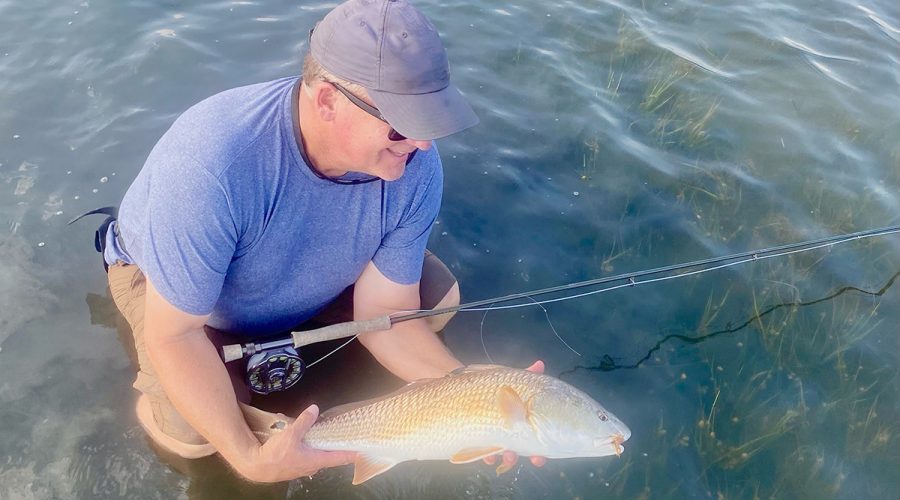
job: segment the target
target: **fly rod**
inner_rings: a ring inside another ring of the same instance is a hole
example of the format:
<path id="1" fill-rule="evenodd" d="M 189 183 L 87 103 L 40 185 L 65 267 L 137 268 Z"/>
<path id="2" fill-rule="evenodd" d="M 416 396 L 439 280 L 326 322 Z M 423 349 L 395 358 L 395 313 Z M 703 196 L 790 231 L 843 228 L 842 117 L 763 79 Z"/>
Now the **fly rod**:
<path id="1" fill-rule="evenodd" d="M 522 307 L 540 304 L 531 297 L 616 282 L 626 282 L 621 287 L 675 278 L 758 260 L 818 249 L 867 238 L 900 233 L 900 225 L 886 227 L 806 241 L 661 267 L 641 271 L 594 279 L 472 302 L 439 309 L 400 313 L 363 320 L 336 324 L 313 330 L 292 332 L 289 337 L 259 344 L 253 343 L 226 345 L 221 349 L 225 363 L 268 350 L 289 346 L 297 348 L 314 343 L 354 336 L 367 332 L 388 330 L 396 323 L 449 313 L 481 310 L 477 308 L 520 299 L 530 299 L 531 303 L 518 304 L 504 307 Z M 667 275 L 662 278 L 639 280 L 639 279 L 659 275 Z M 550 301 L 567 300 L 575 297 L 562 297 Z M 597 293 L 613 289 L 608 288 L 588 293 Z"/>

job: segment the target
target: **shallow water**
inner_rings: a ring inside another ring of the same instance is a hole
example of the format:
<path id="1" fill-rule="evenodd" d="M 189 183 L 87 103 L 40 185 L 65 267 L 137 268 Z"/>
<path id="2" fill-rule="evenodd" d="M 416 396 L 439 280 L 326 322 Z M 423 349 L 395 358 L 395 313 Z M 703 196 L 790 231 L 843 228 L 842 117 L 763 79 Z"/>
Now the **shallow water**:
<path id="1" fill-rule="evenodd" d="M 481 464 L 408 463 L 355 488 L 348 467 L 266 488 L 241 482 L 215 458 L 184 464 L 154 453 L 133 416 L 132 369 L 119 339 L 97 254 L 91 248 L 92 223 L 65 226 L 69 217 L 99 206 L 117 204 L 159 135 L 191 104 L 222 89 L 297 73 L 308 30 L 334 3 L 266 2 L 0 2 L 0 485 L 0 498 L 144 498 L 443 497 L 504 498 L 686 497 L 887 498 L 900 488 L 899 290 L 890 280 L 900 268 L 900 236 L 889 236 L 546 305 L 548 317 L 538 308 L 459 314 L 444 333 L 449 346 L 462 360 L 523 366 L 543 358 L 550 372 L 592 394 L 633 429 L 623 457 L 553 461 L 540 470 L 524 464 L 503 477 Z M 483 120 L 479 127 L 440 142 L 447 177 L 443 208 L 430 245 L 458 275 L 467 301 L 898 223 L 900 216 L 900 11 L 891 0 L 755 2 L 654 1 L 528 2 L 499 3 L 419 1 L 446 41 L 455 80 Z M 364 385 L 341 371 L 337 359 L 323 376 L 343 400 L 389 389 L 390 381 Z M 575 350 L 580 357 L 554 337 L 554 329 Z"/>

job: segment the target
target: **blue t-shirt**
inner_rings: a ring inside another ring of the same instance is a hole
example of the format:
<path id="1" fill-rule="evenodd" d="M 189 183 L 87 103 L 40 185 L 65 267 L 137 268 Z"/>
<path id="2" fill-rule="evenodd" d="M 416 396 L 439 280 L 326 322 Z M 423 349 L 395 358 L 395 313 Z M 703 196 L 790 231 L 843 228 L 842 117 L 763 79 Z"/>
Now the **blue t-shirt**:
<path id="1" fill-rule="evenodd" d="M 165 299 L 182 311 L 198 315 L 211 314 L 208 325 L 226 331 L 254 337 L 285 331 L 311 317 L 357 279 L 370 260 L 391 281 L 407 285 L 419 281 L 426 242 L 440 206 L 443 180 L 441 163 L 436 148 L 416 153 L 400 180 L 341 185 L 316 175 L 303 160 L 294 93 L 298 78 L 288 78 L 224 91 L 188 109 L 160 139 L 122 201 L 117 224 L 122 244 L 108 232 L 105 259 L 109 264 L 118 260 L 138 265 Z M 360 176 L 351 172 L 344 177 Z"/>

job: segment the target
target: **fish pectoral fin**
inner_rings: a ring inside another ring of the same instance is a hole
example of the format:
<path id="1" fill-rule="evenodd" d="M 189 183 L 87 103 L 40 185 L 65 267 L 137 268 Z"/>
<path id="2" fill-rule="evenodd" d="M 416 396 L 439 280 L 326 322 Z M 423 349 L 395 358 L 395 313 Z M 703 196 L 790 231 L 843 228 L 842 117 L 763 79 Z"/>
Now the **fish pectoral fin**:
<path id="1" fill-rule="evenodd" d="M 460 464 L 473 462 L 495 454 L 502 453 L 506 449 L 502 447 L 474 447 L 461 450 L 450 457 L 450 462 L 456 464 Z"/>
<path id="2" fill-rule="evenodd" d="M 512 387 L 505 385 L 498 389 L 496 396 L 497 404 L 501 415 L 503 419 L 504 428 L 508 430 L 514 428 L 519 424 L 528 422 L 529 414 L 528 408 L 519 395 Z"/>
<path id="3" fill-rule="evenodd" d="M 383 457 L 372 456 L 358 453 L 355 462 L 354 476 L 352 484 L 357 485 L 362 483 L 375 476 L 387 471 L 398 463 L 396 460 Z"/>

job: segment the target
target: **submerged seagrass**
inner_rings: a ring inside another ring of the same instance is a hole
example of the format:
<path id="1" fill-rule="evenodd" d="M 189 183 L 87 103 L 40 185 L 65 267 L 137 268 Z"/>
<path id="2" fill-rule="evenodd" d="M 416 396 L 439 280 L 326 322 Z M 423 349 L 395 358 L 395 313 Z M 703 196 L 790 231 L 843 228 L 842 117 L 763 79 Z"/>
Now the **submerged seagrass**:
<path id="1" fill-rule="evenodd" d="M 441 378 L 414 382 L 394 393 L 380 398 L 342 406 L 325 412 L 303 439 L 311 446 L 325 450 L 348 450 L 358 452 L 353 483 L 359 484 L 403 461 L 448 459 L 453 463 L 468 463 L 509 450 L 525 456 L 537 455 L 550 458 L 592 457 L 620 454 L 623 450 L 622 443 L 630 437 L 629 428 L 585 393 L 553 377 L 523 370 L 491 365 L 473 365 Z M 497 473 L 507 469 L 502 464 Z"/>

